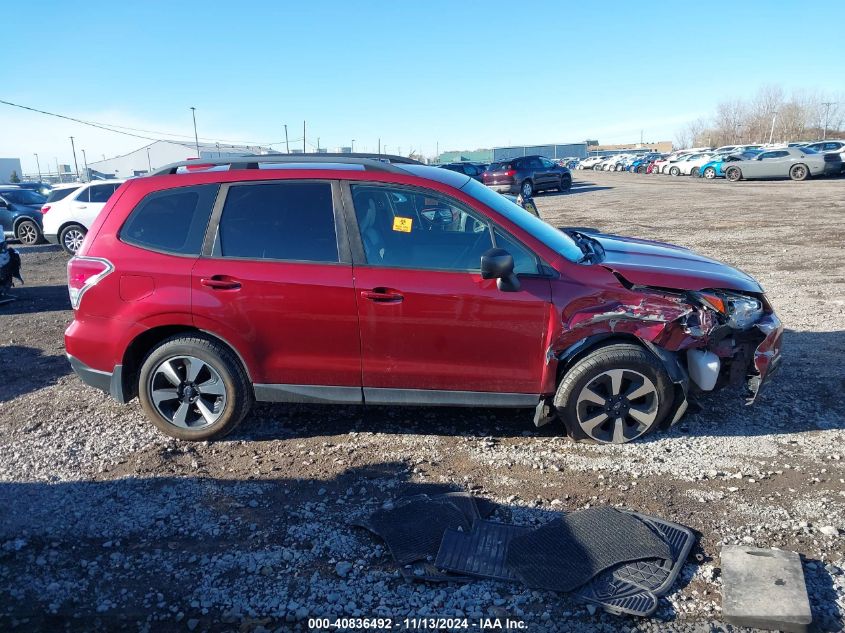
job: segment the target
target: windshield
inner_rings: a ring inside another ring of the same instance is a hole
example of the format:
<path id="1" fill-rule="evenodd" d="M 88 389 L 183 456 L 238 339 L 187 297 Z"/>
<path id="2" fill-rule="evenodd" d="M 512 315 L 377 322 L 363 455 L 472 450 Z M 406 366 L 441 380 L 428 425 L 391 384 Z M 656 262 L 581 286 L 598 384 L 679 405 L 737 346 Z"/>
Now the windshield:
<path id="1" fill-rule="evenodd" d="M 570 261 L 577 262 L 583 259 L 584 253 L 574 240 L 564 233 L 523 209 L 500 194 L 474 180 L 470 180 L 460 189 L 464 192 L 502 215 L 515 224 Z"/>
<path id="2" fill-rule="evenodd" d="M 41 205 L 45 203 L 46 199 L 45 197 L 36 192 L 31 190 L 22 189 L 20 190 L 9 190 L 3 191 L 1 195 L 10 203 L 29 205 Z"/>

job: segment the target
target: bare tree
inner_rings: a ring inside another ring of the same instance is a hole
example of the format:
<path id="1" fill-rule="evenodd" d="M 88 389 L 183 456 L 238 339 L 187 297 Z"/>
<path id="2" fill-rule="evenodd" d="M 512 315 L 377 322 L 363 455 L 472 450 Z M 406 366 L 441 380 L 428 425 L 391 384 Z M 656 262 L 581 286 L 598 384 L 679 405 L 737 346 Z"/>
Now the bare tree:
<path id="1" fill-rule="evenodd" d="M 825 94 L 815 91 L 796 91 L 787 99 L 782 88 L 773 84 L 761 87 L 751 100 L 731 99 L 718 104 L 714 115 L 711 120 L 699 119 L 687 124 L 675 135 L 679 147 L 731 145 L 741 143 L 763 143 L 771 141 L 783 142 L 821 138 L 827 133 L 827 137 L 841 136 L 845 127 L 845 93 Z"/>

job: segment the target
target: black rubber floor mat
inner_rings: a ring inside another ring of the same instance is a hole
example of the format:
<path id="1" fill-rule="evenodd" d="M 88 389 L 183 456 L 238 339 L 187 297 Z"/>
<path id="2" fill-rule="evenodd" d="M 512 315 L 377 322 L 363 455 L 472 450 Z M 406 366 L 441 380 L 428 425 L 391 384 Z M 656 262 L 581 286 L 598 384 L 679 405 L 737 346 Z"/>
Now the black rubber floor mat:
<path id="1" fill-rule="evenodd" d="M 506 555 L 509 544 L 515 536 L 527 533 L 531 528 L 488 521 L 480 520 L 473 525 L 473 529 L 469 533 L 452 530 L 445 531 L 435 562 L 436 567 L 460 574 L 464 574 L 505 581 L 516 581 L 520 579 L 506 566 Z"/>
<path id="2" fill-rule="evenodd" d="M 457 574 L 442 570 L 432 563 L 418 561 L 407 565 L 401 566 L 399 570 L 401 574 L 406 581 L 419 582 L 469 582 L 477 579 L 470 576 Z"/>
<path id="3" fill-rule="evenodd" d="M 585 600 L 598 604 L 608 611 L 617 614 L 623 613 L 638 616 L 650 616 L 656 611 L 658 604 L 658 598 L 654 593 L 632 584 L 626 583 L 615 578 L 611 573 L 595 579 L 586 586 L 578 590 L 575 595 Z"/>
<path id="4" fill-rule="evenodd" d="M 471 526 L 477 521 L 481 519 L 481 516 L 475 500 L 471 494 L 459 492 L 453 492 L 431 497 L 435 501 L 444 501 L 453 504 L 460 510 Z"/>
<path id="5" fill-rule="evenodd" d="M 382 508 L 363 520 L 355 523 L 376 534 L 384 540 L 397 563 L 401 565 L 423 560 L 432 560 L 436 557 L 443 534 L 448 529 L 459 529 L 470 531 L 470 523 L 455 505 L 446 501 L 434 501 L 423 496 L 396 503 L 389 509 Z"/>
<path id="6" fill-rule="evenodd" d="M 648 525 L 633 515 L 610 508 L 592 508 L 567 514 L 527 533 L 514 537 L 509 545 L 506 558 L 506 566 L 530 588 L 568 592 L 586 583 L 604 570 L 624 562 L 646 559 L 672 559 L 671 547 Z"/>
<path id="7" fill-rule="evenodd" d="M 609 611 L 616 613 L 625 613 L 638 616 L 649 616 L 657 609 L 657 598 L 668 593 L 678 576 L 695 541 L 695 534 L 686 527 L 657 518 L 636 513 L 630 513 L 644 522 L 658 534 L 670 547 L 672 555 L 671 560 L 655 559 L 646 559 L 622 564 L 605 571 L 577 590 L 576 595 L 586 600 L 599 604 Z"/>

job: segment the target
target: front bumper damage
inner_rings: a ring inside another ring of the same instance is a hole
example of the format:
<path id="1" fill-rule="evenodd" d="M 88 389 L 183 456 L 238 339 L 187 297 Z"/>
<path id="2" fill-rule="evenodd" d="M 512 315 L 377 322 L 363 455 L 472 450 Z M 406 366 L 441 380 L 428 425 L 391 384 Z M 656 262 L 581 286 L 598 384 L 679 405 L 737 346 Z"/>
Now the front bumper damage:
<path id="1" fill-rule="evenodd" d="M 749 328 L 741 330 L 731 328 L 710 309 L 692 304 L 686 294 L 640 287 L 636 302 L 624 302 L 617 299 L 595 302 L 596 297 L 592 297 L 591 305 L 564 315 L 563 329 L 559 338 L 549 349 L 548 359 L 564 366 L 605 339 L 634 336 L 661 361 L 675 387 L 675 403 L 666 420 L 666 427 L 675 424 L 687 410 L 691 394 L 704 391 L 690 377 L 687 362 L 687 350 L 702 350 L 718 357 L 719 367 L 715 389 L 728 385 L 745 384 L 747 405 L 753 404 L 780 364 L 783 328 L 782 323 L 770 308 Z"/>

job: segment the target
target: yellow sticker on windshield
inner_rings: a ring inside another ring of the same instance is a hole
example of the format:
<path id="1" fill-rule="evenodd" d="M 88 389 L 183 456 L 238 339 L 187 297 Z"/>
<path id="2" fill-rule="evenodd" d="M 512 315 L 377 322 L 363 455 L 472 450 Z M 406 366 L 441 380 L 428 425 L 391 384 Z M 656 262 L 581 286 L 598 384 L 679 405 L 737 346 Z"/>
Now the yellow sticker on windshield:
<path id="1" fill-rule="evenodd" d="M 403 232 L 407 233 L 411 232 L 412 228 L 412 218 L 400 217 L 394 217 L 393 222 L 393 231 Z"/>

